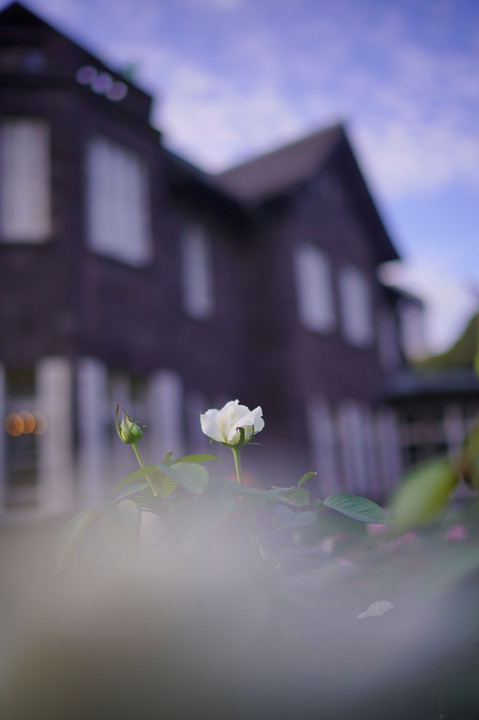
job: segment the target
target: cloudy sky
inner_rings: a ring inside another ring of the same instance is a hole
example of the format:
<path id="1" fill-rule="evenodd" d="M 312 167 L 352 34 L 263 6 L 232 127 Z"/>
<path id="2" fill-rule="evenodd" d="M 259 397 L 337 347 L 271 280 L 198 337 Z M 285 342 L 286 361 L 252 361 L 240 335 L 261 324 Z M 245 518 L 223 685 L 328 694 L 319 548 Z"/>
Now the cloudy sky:
<path id="1" fill-rule="evenodd" d="M 391 236 L 404 259 L 403 268 L 394 271 L 405 287 L 421 295 L 428 304 L 427 340 L 431 349 L 440 350 L 455 338 L 479 301 L 479 1 L 469 0 L 117 0 L 29 0 L 25 4 L 115 67 L 134 67 L 137 82 L 156 97 L 153 123 L 164 130 L 165 144 L 208 171 L 217 171 L 337 121 L 345 121 L 353 147 Z"/>

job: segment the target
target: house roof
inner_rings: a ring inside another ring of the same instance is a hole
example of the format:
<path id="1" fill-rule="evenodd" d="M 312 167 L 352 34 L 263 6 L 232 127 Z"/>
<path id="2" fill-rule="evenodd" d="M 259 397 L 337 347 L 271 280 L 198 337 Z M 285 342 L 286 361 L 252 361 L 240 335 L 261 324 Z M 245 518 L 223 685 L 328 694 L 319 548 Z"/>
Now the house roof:
<path id="1" fill-rule="evenodd" d="M 220 203 L 222 208 L 230 217 L 236 221 L 252 223 L 252 216 L 250 210 L 243 202 L 231 194 L 217 182 L 214 176 L 206 173 L 199 168 L 163 146 L 163 153 L 169 186 L 171 190 L 177 191 L 193 198 L 202 203 Z"/>
<path id="2" fill-rule="evenodd" d="M 259 204 L 272 198 L 290 193 L 299 185 L 313 178 L 333 155 L 338 159 L 338 169 L 342 176 L 347 178 L 356 205 L 360 208 L 361 214 L 367 224 L 369 233 L 376 250 L 377 263 L 400 259 L 375 205 L 347 137 L 343 124 L 339 123 L 244 163 L 215 176 L 218 183 L 226 190 L 245 202 Z"/>
<path id="3" fill-rule="evenodd" d="M 39 85 L 51 83 L 70 82 L 72 87 L 86 89 L 75 80 L 76 72 L 83 66 L 91 66 L 95 73 L 108 73 L 115 81 L 120 82 L 127 88 L 126 97 L 115 104 L 117 108 L 138 119 L 148 122 L 152 101 L 151 95 L 140 88 L 120 71 L 114 69 L 105 63 L 96 55 L 34 13 L 20 2 L 14 1 L 0 10 L 0 50 L 8 52 L 8 45 L 32 45 L 42 50 L 47 50 L 44 67 L 39 71 L 27 72 L 20 61 L 12 68 L 10 63 L 0 69 L 2 76 L 2 84 L 8 84 L 12 71 L 17 84 L 20 75 L 24 76 L 22 80 Z M 103 93 L 95 91 L 94 95 L 99 103 L 105 100 Z"/>
<path id="4" fill-rule="evenodd" d="M 395 301 L 400 301 L 407 305 L 411 305 L 423 310 L 425 307 L 425 303 L 423 299 L 398 286 L 380 281 L 387 294 Z"/>
<path id="5" fill-rule="evenodd" d="M 342 126 L 338 124 L 320 131 L 268 153 L 236 166 L 216 176 L 218 183 L 233 194 L 244 200 L 261 200 L 282 192 L 311 177 L 326 160 L 344 133 Z"/>
<path id="6" fill-rule="evenodd" d="M 462 368 L 449 368 L 447 369 L 440 369 L 416 371 L 406 370 L 394 375 L 387 380 L 385 388 L 385 393 L 388 399 L 398 401 L 402 399 L 428 397 L 435 396 L 439 397 L 449 395 L 479 393 L 479 379 L 472 369 Z"/>

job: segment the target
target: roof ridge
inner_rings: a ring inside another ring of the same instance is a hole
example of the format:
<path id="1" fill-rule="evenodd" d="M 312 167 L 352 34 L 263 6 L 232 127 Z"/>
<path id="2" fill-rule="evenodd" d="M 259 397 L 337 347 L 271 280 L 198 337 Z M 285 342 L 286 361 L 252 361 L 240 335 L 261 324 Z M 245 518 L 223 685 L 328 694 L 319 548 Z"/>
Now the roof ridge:
<path id="1" fill-rule="evenodd" d="M 218 173 L 213 173 L 213 176 L 219 179 L 226 175 L 256 162 L 281 153 L 289 149 L 293 149 L 307 144 L 316 138 L 324 137 L 335 132 L 344 133 L 345 121 L 339 121 L 329 126 L 312 132 L 305 136 L 302 136 L 294 140 L 281 145 L 278 145 L 263 153 L 254 155 L 247 160 L 241 162 L 234 165 L 229 168 Z"/>

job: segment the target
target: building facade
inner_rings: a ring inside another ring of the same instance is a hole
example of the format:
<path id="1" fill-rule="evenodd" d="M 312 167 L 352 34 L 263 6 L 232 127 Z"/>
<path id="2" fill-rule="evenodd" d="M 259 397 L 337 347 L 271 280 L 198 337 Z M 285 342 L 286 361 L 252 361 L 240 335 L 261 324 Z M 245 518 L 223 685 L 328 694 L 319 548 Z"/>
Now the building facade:
<path id="1" fill-rule="evenodd" d="M 309 469 L 318 469 L 317 495 L 346 489 L 384 500 L 401 473 L 400 429 L 386 390 L 388 383 L 404 366 L 409 343 L 415 341 L 405 323 L 415 305 L 378 281 L 380 264 L 398 258 L 361 174 L 343 126 L 332 127 L 215 177 L 206 174 L 164 148 L 160 132 L 150 126 L 151 96 L 15 1 L 0 13 L 0 409 L 4 425 L 0 441 L 0 513 L 5 517 L 43 515 L 103 501 L 112 487 L 133 465 L 127 450 L 114 435 L 114 413 L 117 403 L 145 425 L 145 456 L 160 461 L 165 452 L 205 449 L 197 414 L 237 396 L 249 406 L 262 405 L 267 425 L 262 437 L 267 470 L 253 457 L 251 466 L 266 473 L 266 484 L 291 483 Z"/>

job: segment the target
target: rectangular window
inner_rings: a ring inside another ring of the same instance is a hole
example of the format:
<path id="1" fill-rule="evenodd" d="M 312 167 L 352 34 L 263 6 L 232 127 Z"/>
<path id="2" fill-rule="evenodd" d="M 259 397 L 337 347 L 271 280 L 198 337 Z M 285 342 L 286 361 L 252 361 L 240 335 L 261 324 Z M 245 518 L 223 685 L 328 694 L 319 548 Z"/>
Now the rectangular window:
<path id="1" fill-rule="evenodd" d="M 361 347 L 369 345 L 373 339 L 373 326 L 370 289 L 367 281 L 362 272 L 351 266 L 342 269 L 339 276 L 339 288 L 341 305 L 342 325 L 344 336 L 351 344 Z"/>
<path id="2" fill-rule="evenodd" d="M 329 332 L 335 327 L 335 316 L 331 277 L 330 263 L 324 252 L 314 245 L 305 243 L 295 250 L 294 260 L 297 292 L 298 310 L 301 321 L 306 328 L 319 332 Z"/>
<path id="3" fill-rule="evenodd" d="M 210 240 L 207 236 L 204 228 L 196 224 L 188 227 L 183 235 L 182 246 L 184 305 L 186 312 L 192 317 L 198 319 L 205 319 L 211 316 L 214 310 L 214 297 L 211 246 Z"/>
<path id="4" fill-rule="evenodd" d="M 88 191 L 87 197 L 88 225 L 88 242 L 90 247 L 98 253 L 120 260 L 131 265 L 142 265 L 151 258 L 151 248 L 147 169 L 141 157 L 132 150 L 106 138 L 96 138 L 89 143 L 87 158 L 87 169 Z"/>
<path id="5" fill-rule="evenodd" d="M 14 242 L 41 242 L 47 239 L 51 232 L 50 141 L 48 124 L 44 120 L 16 118 L 2 121 L 0 125 L 0 235 L 3 240 Z"/>

